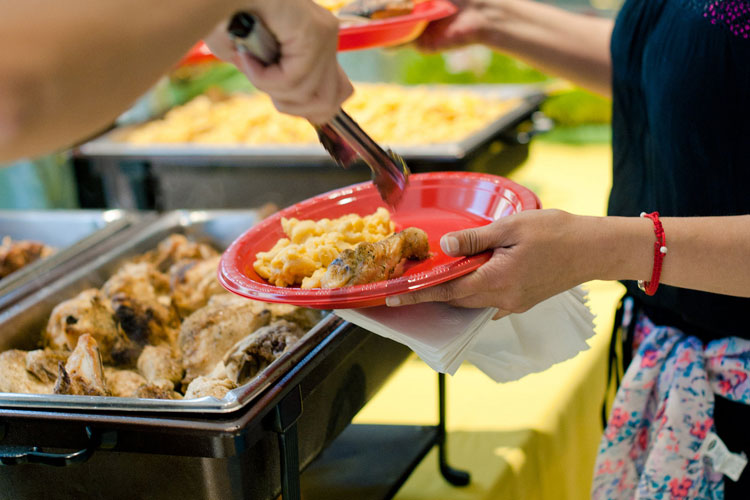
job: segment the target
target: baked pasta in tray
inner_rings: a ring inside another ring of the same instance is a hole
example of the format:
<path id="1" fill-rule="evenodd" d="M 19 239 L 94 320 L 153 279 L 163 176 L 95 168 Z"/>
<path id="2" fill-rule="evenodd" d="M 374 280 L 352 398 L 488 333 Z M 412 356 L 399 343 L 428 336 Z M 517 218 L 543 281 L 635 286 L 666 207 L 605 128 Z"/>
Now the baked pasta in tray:
<path id="1" fill-rule="evenodd" d="M 424 86 L 409 87 L 390 84 L 357 84 L 355 94 L 342 106 L 376 142 L 398 146 L 415 146 L 458 142 L 481 130 L 508 113 L 520 103 L 517 99 L 504 99 L 479 95 L 473 91 Z M 185 144 L 234 146 L 295 145 L 316 144 L 318 140 L 315 131 L 306 120 L 277 112 L 266 94 L 239 94 L 227 95 L 212 93 L 199 96 L 184 105 L 172 109 L 162 118 L 119 131 L 112 139 L 134 145 Z"/>

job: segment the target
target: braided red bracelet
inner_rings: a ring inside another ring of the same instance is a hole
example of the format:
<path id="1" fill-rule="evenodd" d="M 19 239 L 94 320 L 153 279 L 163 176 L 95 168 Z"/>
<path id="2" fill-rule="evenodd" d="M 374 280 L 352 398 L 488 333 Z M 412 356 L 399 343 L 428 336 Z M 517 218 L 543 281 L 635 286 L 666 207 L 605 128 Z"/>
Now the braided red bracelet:
<path id="1" fill-rule="evenodd" d="M 646 282 L 642 280 L 638 280 L 638 287 L 648 295 L 654 295 L 659 285 L 659 281 L 664 257 L 667 252 L 665 232 L 659 219 L 659 213 L 655 212 L 648 214 L 644 212 L 639 215 L 642 217 L 651 219 L 654 224 L 654 229 L 656 237 L 656 241 L 654 245 L 654 262 L 652 274 L 650 281 Z"/>

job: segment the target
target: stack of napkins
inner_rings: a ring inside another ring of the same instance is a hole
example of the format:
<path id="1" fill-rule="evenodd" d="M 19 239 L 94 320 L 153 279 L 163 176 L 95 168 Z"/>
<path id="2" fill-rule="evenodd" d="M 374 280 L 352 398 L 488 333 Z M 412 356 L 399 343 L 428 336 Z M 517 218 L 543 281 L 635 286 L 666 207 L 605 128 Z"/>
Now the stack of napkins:
<path id="1" fill-rule="evenodd" d="M 454 374 L 463 361 L 470 361 L 498 383 L 516 380 L 530 373 L 542 371 L 587 349 L 586 340 L 593 335 L 593 316 L 586 304 L 586 294 L 579 286 L 542 302 L 525 313 L 510 315 L 496 321 L 490 321 L 496 312 L 495 308 L 475 309 L 458 308 L 442 303 L 427 303 L 391 308 L 385 306 L 359 309 L 335 310 L 337 315 L 365 329 L 408 346 L 431 367 L 439 372 Z"/>

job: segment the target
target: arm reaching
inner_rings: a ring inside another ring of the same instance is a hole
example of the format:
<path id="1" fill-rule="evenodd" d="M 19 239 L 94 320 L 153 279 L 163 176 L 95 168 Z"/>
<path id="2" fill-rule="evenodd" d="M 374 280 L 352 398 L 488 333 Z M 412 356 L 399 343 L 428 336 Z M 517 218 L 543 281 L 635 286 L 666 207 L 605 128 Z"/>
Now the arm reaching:
<path id="1" fill-rule="evenodd" d="M 0 3 L 0 44 L 7 49 L 0 53 L 0 162 L 43 153 L 66 146 L 100 130 L 110 123 L 145 91 L 199 39 L 215 29 L 221 33 L 211 38 L 216 43 L 229 43 L 224 31 L 227 19 L 237 11 L 248 10 L 258 13 L 280 39 L 282 50 L 280 64 L 265 68 L 252 68 L 245 72 L 258 87 L 270 93 L 281 110 L 316 120 L 328 119 L 351 92 L 350 83 L 336 62 L 337 23 L 334 17 L 308 0 L 164 0 L 157 2 L 144 0 L 114 1 L 72 0 L 64 2 L 31 0 Z M 234 54 L 219 51 L 221 55 L 231 59 Z"/>
<path id="2" fill-rule="evenodd" d="M 534 210 L 503 218 L 483 227 L 447 234 L 441 239 L 441 246 L 448 255 L 470 255 L 494 248 L 492 259 L 474 272 L 446 283 L 408 294 L 389 298 L 388 304 L 393 306 L 432 301 L 446 302 L 459 307 L 498 307 L 498 317 L 511 312 L 524 312 L 540 302 L 574 286 L 594 279 L 611 280 L 649 280 L 652 272 L 655 236 L 652 221 L 638 217 L 599 217 L 579 216 L 556 210 Z M 669 251 L 664 260 L 660 283 L 727 295 L 750 297 L 750 261 L 746 258 L 750 244 L 750 216 L 730 216 L 726 217 L 661 218 Z"/>
<path id="3" fill-rule="evenodd" d="M 559 8 L 529 0 L 453 0 L 461 10 L 450 18 L 431 23 L 417 42 L 418 47 L 428 51 L 443 50 L 474 43 L 481 43 L 516 57 L 545 72 L 563 77 L 602 95 L 611 95 L 611 67 L 610 40 L 614 24 L 612 20 L 570 13 Z"/>

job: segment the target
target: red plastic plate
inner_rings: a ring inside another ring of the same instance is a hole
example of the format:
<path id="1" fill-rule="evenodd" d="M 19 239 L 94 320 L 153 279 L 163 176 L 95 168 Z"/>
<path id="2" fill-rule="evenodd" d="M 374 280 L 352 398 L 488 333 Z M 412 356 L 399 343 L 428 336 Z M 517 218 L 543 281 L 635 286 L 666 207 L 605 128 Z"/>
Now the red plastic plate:
<path id="1" fill-rule="evenodd" d="M 427 232 L 431 254 L 429 259 L 409 265 L 401 277 L 382 282 L 335 289 L 302 289 L 298 287 L 277 287 L 270 284 L 256 273 L 253 267 L 257 252 L 269 250 L 284 235 L 280 223 L 282 217 L 304 219 L 336 218 L 349 213 L 367 215 L 384 205 L 371 181 L 317 196 L 280 211 L 247 231 L 234 241 L 222 256 L 219 269 L 219 280 L 227 290 L 251 299 L 324 309 L 369 307 L 384 304 L 386 297 L 438 284 L 473 271 L 489 259 L 490 252 L 468 257 L 449 257 L 440 250 L 439 240 L 447 232 L 484 225 L 497 218 L 525 210 L 540 208 L 540 202 L 533 192 L 504 178 L 487 174 L 463 172 L 437 172 L 411 175 L 409 185 L 397 210 L 390 215 L 399 230 L 413 225 Z"/>
<path id="2" fill-rule="evenodd" d="M 427 0 L 416 4 L 414 9 L 410 14 L 358 24 L 342 24 L 339 33 L 338 51 L 346 51 L 398 45 L 410 42 L 417 38 L 424 30 L 429 22 L 447 17 L 458 11 L 455 5 L 448 0 Z M 217 59 L 203 42 L 197 42 L 180 62 L 178 66 L 201 63 Z"/>
<path id="3" fill-rule="evenodd" d="M 339 33 L 339 51 L 355 50 L 398 45 L 410 42 L 417 38 L 424 30 L 429 22 L 447 17 L 457 12 L 456 6 L 448 0 L 426 0 L 415 5 L 414 9 L 410 14 L 383 19 L 360 24 L 342 24 Z"/>

